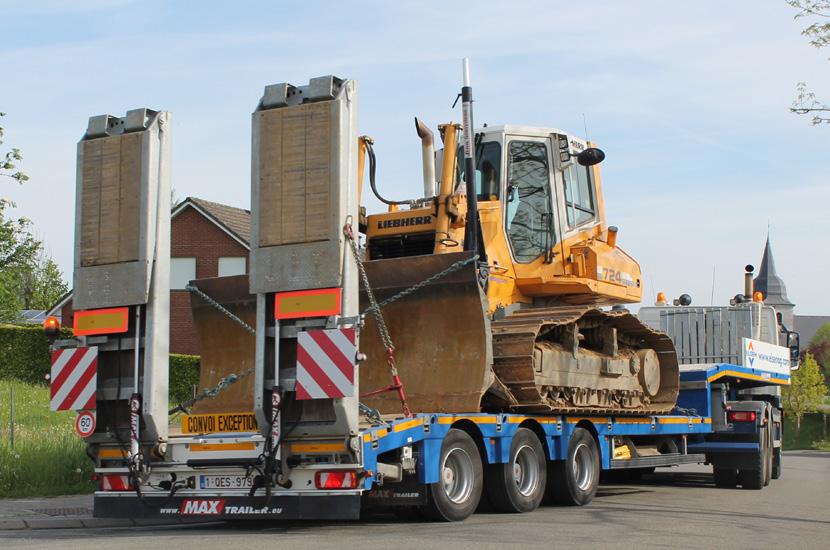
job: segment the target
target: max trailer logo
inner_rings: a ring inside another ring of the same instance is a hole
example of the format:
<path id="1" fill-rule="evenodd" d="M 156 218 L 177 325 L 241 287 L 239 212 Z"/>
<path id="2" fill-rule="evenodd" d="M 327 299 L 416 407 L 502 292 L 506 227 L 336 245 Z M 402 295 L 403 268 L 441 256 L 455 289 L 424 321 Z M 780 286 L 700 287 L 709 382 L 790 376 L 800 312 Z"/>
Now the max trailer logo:
<path id="1" fill-rule="evenodd" d="M 180 515 L 219 515 L 223 512 L 225 505 L 224 499 L 189 499 L 183 501 L 180 511 Z"/>
<path id="2" fill-rule="evenodd" d="M 275 516 L 283 514 L 283 508 L 276 506 L 265 506 L 235 505 L 227 504 L 225 499 L 217 498 L 207 498 L 205 499 L 187 499 L 183 500 L 180 507 L 160 508 L 159 513 L 163 515 L 202 516 L 237 516 L 268 515 Z"/>

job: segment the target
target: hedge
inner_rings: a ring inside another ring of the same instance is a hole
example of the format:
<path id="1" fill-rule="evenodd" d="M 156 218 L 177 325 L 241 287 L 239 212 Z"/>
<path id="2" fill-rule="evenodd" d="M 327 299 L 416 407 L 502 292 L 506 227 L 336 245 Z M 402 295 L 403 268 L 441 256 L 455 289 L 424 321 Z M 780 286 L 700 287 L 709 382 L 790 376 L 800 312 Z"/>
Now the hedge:
<path id="1" fill-rule="evenodd" d="M 193 386 L 199 384 L 200 369 L 199 356 L 171 354 L 170 359 L 169 392 L 170 408 L 192 398 L 193 392 Z"/>
<path id="2" fill-rule="evenodd" d="M 50 360 L 49 343 L 44 334 L 42 327 L 34 325 L 16 325 L 0 324 L 0 379 L 13 379 L 32 384 L 48 385 L 47 375 L 50 370 Z M 170 378 L 169 383 L 171 404 L 177 404 L 192 397 L 192 386 L 199 383 L 199 356 L 170 354 Z M 72 338 L 72 332 L 68 329 L 63 329 L 60 338 Z"/>
<path id="3" fill-rule="evenodd" d="M 48 383 L 46 376 L 50 370 L 50 358 L 49 343 L 41 326 L 37 325 L 16 325 L 0 324 L 0 379 L 14 379 L 23 381 L 28 383 L 44 385 Z M 64 328 L 61 332 L 61 338 L 68 338 L 73 337 L 71 331 Z"/>

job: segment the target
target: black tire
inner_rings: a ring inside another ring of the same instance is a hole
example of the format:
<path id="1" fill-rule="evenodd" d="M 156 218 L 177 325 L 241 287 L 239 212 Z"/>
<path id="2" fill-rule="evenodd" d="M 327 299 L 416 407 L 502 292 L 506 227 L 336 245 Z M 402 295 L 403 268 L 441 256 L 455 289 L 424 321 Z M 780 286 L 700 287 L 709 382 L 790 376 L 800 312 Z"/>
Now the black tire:
<path id="1" fill-rule="evenodd" d="M 725 488 L 730 488 L 734 489 L 736 487 L 738 480 L 738 473 L 736 468 L 725 468 L 713 466 L 713 474 L 716 487 Z"/>
<path id="2" fill-rule="evenodd" d="M 549 463 L 548 482 L 548 489 L 553 501 L 559 504 L 581 506 L 590 503 L 595 496 L 599 482 L 601 465 L 599 449 L 591 433 L 585 429 L 577 427 L 569 442 L 567 459 Z"/>
<path id="3" fill-rule="evenodd" d="M 744 489 L 755 490 L 760 490 L 764 487 L 767 476 L 767 472 L 768 460 L 767 456 L 769 452 L 766 435 L 761 437 L 761 443 L 759 452 L 753 456 L 754 463 L 752 468 L 738 470 L 738 480 Z"/>
<path id="4" fill-rule="evenodd" d="M 485 489 L 489 500 L 495 510 L 500 512 L 521 513 L 533 511 L 538 507 L 544 497 L 547 479 L 547 462 L 543 446 L 534 432 L 525 428 L 519 428 L 512 439 L 508 463 L 488 465 L 485 470 Z"/>
<path id="5" fill-rule="evenodd" d="M 772 445 L 771 430 L 767 429 L 766 434 L 766 466 L 765 471 L 764 486 L 768 486 L 771 480 L 771 476 L 773 467 L 773 450 Z"/>
<path id="6" fill-rule="evenodd" d="M 481 497 L 483 485 L 483 468 L 478 448 L 472 438 L 464 431 L 457 429 L 450 429 L 443 440 L 439 462 L 439 481 L 427 486 L 427 503 L 423 509 L 425 517 L 437 521 L 461 521 L 467 518 L 476 510 Z"/>
<path id="7" fill-rule="evenodd" d="M 779 447 L 773 449 L 773 459 L 771 477 L 773 479 L 780 479 L 782 475 L 782 449 Z"/>

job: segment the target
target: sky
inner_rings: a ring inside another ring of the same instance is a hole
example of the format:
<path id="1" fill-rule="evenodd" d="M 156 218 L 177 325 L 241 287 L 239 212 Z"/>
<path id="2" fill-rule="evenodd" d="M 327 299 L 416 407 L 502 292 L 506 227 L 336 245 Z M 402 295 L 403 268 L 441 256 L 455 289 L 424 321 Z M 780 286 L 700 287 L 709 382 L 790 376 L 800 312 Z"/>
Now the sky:
<path id="1" fill-rule="evenodd" d="M 416 115 L 432 126 L 462 117 L 452 105 L 461 83 L 461 57 L 470 57 L 477 125 L 520 124 L 558 128 L 596 141 L 606 154 L 602 173 L 608 222 L 619 227 L 618 245 L 635 257 L 643 268 L 644 302 L 651 303 L 659 290 L 672 297 L 689 292 L 695 304 L 722 304 L 741 290 L 744 264 L 759 265 L 768 230 L 777 266 L 798 314 L 830 315 L 830 292 L 824 291 L 830 267 L 830 184 L 828 177 L 830 126 L 817 127 L 788 111 L 801 80 L 830 102 L 830 51 L 814 49 L 800 33 L 806 25 L 783 0 L 574 2 L 549 1 L 405 2 L 165 2 L 117 0 L 0 0 L 0 111 L 5 112 L 6 145 L 21 148 L 30 180 L 24 187 L 4 182 L 0 192 L 18 202 L 17 214 L 29 217 L 37 234 L 69 280 L 73 261 L 75 151 L 90 116 L 105 113 L 121 116 L 130 109 L 144 106 L 173 112 L 172 182 L 178 197 L 193 196 L 246 208 L 250 205 L 250 116 L 267 84 L 285 82 L 303 85 L 312 77 L 330 74 L 359 81 L 359 132 L 375 137 L 380 189 L 397 199 L 416 197 L 422 189 L 420 147 L 411 118 Z M 368 200 L 369 212 L 381 210 L 379 203 Z"/>

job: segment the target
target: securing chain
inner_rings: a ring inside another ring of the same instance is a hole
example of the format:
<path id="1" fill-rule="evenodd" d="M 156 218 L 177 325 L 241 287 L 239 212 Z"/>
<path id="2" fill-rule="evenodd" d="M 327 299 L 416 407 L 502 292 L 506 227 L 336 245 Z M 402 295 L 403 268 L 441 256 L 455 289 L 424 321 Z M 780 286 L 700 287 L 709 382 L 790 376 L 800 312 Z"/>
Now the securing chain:
<path id="1" fill-rule="evenodd" d="M 233 373 L 222 378 L 215 386 L 205 389 L 192 399 L 168 411 L 168 414 L 174 414 L 180 411 L 185 413 L 196 403 L 205 399 L 216 397 L 226 389 L 241 380 L 254 373 L 257 368 L 254 366 L 240 373 Z M 256 330 L 240 318 L 224 307 L 211 297 L 193 285 L 186 285 L 186 290 L 197 295 L 252 335 L 256 335 Z"/>
<path id="2" fill-rule="evenodd" d="M 188 285 L 184 288 L 188 291 L 198 295 L 209 304 L 218 310 L 233 321 L 239 325 L 252 335 L 256 335 L 256 330 L 240 318 L 224 307 L 211 297 L 202 291 L 197 287 L 192 285 Z"/>
<path id="3" fill-rule="evenodd" d="M 364 394 L 364 396 L 370 396 L 390 391 L 396 391 L 402 406 L 402 411 L 405 417 L 413 416 L 408 405 L 403 385 L 396 366 L 395 349 L 381 310 L 375 297 L 363 264 L 351 224 L 352 218 L 348 216 L 343 231 L 357 266 L 362 285 L 369 301 L 371 313 L 375 319 L 381 340 L 387 355 L 387 362 L 393 382 L 390 386 Z"/>
<path id="4" fill-rule="evenodd" d="M 377 409 L 369 407 L 363 403 L 359 403 L 359 409 L 361 413 L 365 416 L 369 423 L 375 426 L 380 425 L 385 425 L 388 423 L 382 419 L 380 412 Z"/>
<path id="5" fill-rule="evenodd" d="M 465 266 L 477 261 L 479 257 L 477 254 L 469 258 L 455 262 L 443 270 L 412 286 L 387 299 L 377 304 L 376 308 L 382 308 L 413 293 L 446 276 L 454 272 L 459 270 Z M 374 313 L 374 306 L 371 306 L 362 313 L 365 314 Z"/>

